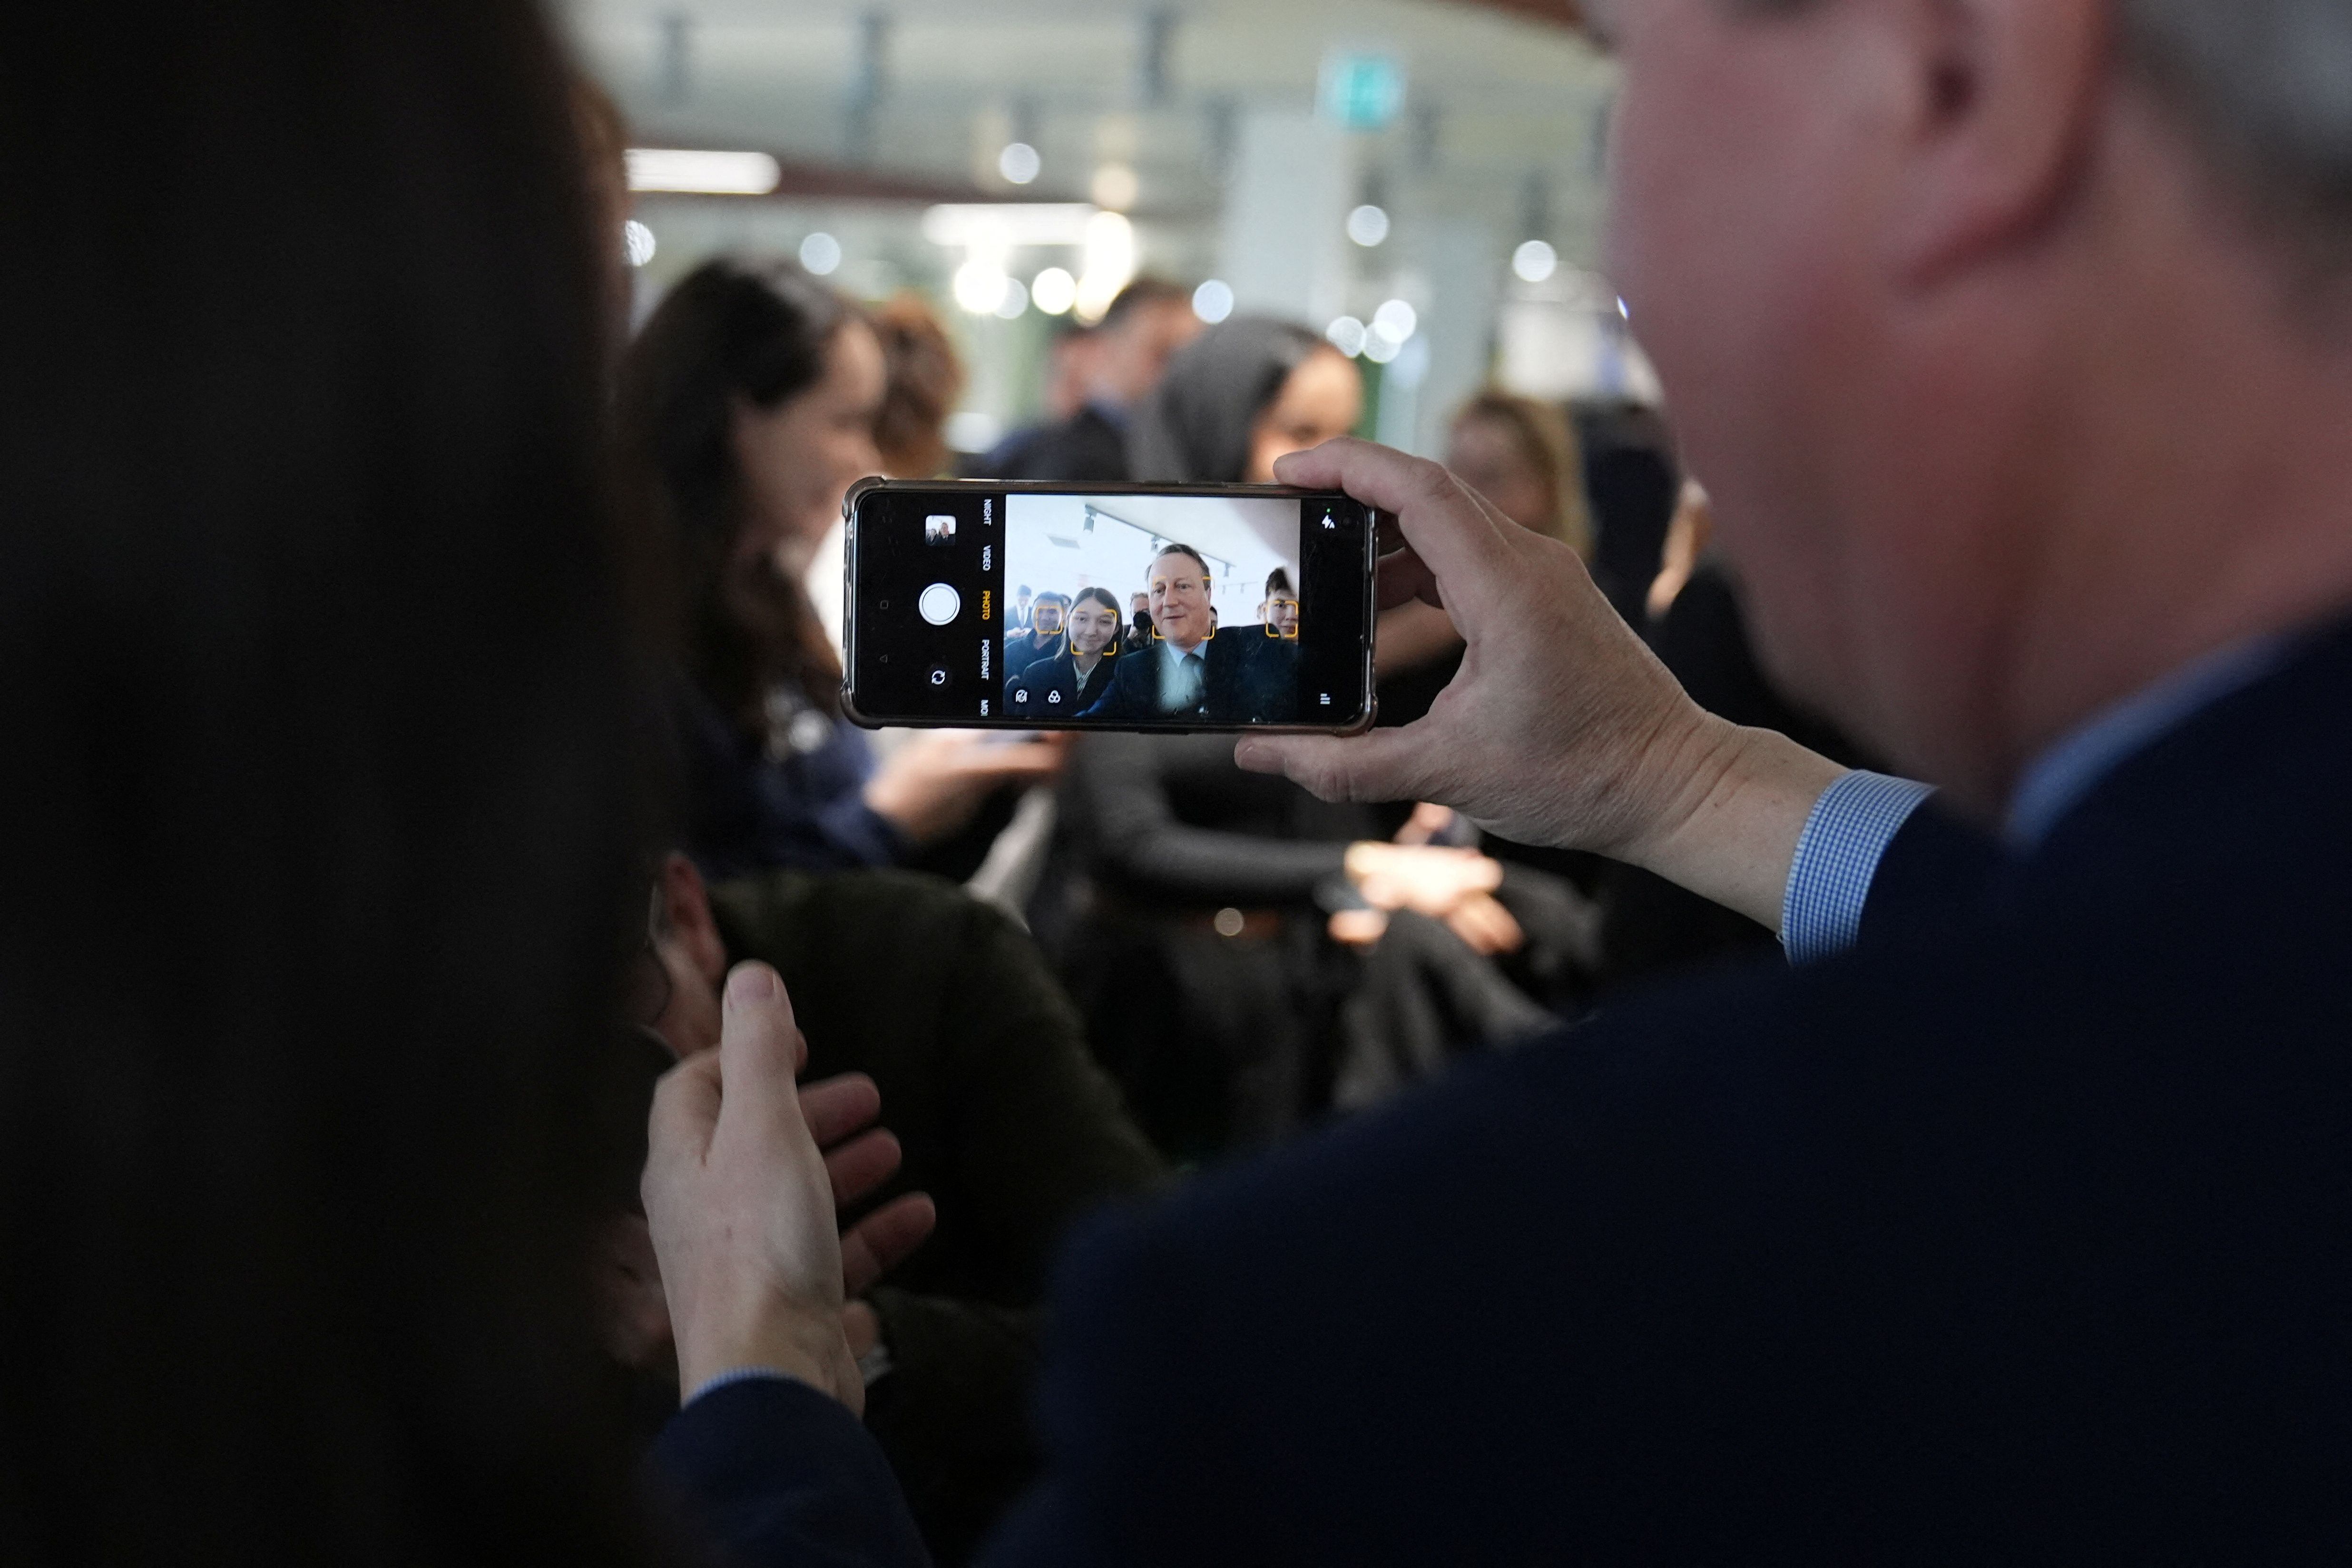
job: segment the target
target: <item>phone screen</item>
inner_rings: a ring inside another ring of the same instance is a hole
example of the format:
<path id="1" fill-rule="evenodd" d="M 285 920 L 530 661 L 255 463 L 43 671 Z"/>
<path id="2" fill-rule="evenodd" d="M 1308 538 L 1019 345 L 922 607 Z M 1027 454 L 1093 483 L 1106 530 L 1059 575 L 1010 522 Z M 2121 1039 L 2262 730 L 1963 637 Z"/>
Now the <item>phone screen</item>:
<path id="1" fill-rule="evenodd" d="M 846 710 L 864 723 L 1134 730 L 1359 729 L 1370 721 L 1374 520 L 1370 509 L 1344 495 L 1261 487 L 1093 487 L 940 481 L 870 483 L 852 492 L 846 615 Z"/>

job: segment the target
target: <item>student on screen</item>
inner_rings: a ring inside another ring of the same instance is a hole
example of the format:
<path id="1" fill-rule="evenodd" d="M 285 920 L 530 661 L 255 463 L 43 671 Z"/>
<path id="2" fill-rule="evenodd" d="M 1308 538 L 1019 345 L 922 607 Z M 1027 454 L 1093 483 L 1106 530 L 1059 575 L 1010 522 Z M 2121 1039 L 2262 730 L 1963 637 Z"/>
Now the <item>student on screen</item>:
<path id="1" fill-rule="evenodd" d="M 1118 658 L 1122 619 L 1116 597 L 1107 589 L 1095 585 L 1079 591 L 1068 610 L 1066 647 L 1057 655 L 1033 662 L 1005 681 L 1005 713 L 1046 720 L 1073 718 L 1100 699 L 1109 688 Z"/>
<path id="2" fill-rule="evenodd" d="M 1295 716 L 1296 694 L 1289 664 L 1262 657 L 1263 637 L 1216 637 L 1211 597 L 1213 581 L 1204 559 L 1190 546 L 1171 542 L 1151 561 L 1147 578 L 1153 640 L 1142 652 L 1118 659 L 1108 691 L 1079 715 L 1086 719 L 1123 722 L 1192 718 L 1219 722 L 1286 721 Z"/>
<path id="3" fill-rule="evenodd" d="M 1003 668 L 1007 678 L 1021 675 L 1031 665 L 1048 660 L 1066 651 L 1063 636 L 1063 620 L 1070 600 L 1061 593 L 1049 591 L 1037 594 L 1028 613 L 1029 630 L 1018 633 L 1009 626 L 1004 641 Z"/>

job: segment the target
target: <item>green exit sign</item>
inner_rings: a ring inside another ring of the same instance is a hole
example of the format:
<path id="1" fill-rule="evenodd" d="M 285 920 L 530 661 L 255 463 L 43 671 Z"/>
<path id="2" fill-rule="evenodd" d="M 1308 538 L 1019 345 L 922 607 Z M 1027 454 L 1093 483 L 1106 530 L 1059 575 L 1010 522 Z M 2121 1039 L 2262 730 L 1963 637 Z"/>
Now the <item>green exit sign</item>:
<path id="1" fill-rule="evenodd" d="M 1337 52 L 1326 58 L 1320 74 L 1319 106 L 1324 117 L 1350 131 L 1373 132 L 1387 129 L 1402 110 L 1407 83 L 1402 65 L 1392 57 L 1376 54 Z"/>

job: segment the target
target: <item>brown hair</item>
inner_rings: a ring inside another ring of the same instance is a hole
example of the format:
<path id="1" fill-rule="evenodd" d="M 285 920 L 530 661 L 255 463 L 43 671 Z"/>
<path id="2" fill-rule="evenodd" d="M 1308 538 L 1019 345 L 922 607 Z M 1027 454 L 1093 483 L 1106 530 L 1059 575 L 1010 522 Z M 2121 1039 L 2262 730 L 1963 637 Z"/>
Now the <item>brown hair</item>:
<path id="1" fill-rule="evenodd" d="M 943 426 L 967 381 L 964 368 L 940 318 L 920 296 L 909 291 L 898 294 L 875 313 L 873 321 L 887 366 L 887 388 L 875 425 L 875 439 L 887 474 L 897 479 L 930 479 L 947 470 L 952 462 Z"/>
<path id="2" fill-rule="evenodd" d="M 793 262 L 752 266 L 724 259 L 706 263 L 678 283 L 655 311 L 624 359 L 618 403 L 619 444 L 629 497 L 668 542 L 676 559 L 688 675 L 716 706 L 751 736 L 766 733 L 768 693 L 779 684 L 795 684 L 817 710 L 837 715 L 841 669 L 814 607 L 800 584 L 787 579 L 765 552 L 746 556 L 739 546 L 748 517 L 744 481 L 733 439 L 733 410 L 740 401 L 770 410 L 812 389 L 824 377 L 829 349 L 843 328 L 860 318 L 856 307 Z"/>
<path id="3" fill-rule="evenodd" d="M 280 1563 L 642 1563 L 627 1450 L 601 1389 L 582 1268 L 596 1205 L 582 1110 L 614 1002 L 631 890 L 625 631 L 600 458 L 605 395 L 588 184 L 556 40 L 527 0 L 212 0 L 207 5 L 0 8 L 0 154 L 9 191 L 55 228 L 10 256 L 12 293 L 41 303 L 13 323 L 0 458 L 11 491 L 0 559 L 0 806 L 11 895 L 0 915 L 0 1561 Z"/>
<path id="4" fill-rule="evenodd" d="M 1528 461 L 1536 467 L 1555 499 L 1552 525 L 1538 531 L 1571 547 L 1589 563 L 1592 556 L 1594 533 L 1584 487 L 1582 456 L 1574 432 L 1564 415 L 1552 405 L 1491 388 L 1475 396 L 1455 414 L 1451 425 L 1455 429 L 1475 420 L 1489 420 L 1507 426 Z"/>

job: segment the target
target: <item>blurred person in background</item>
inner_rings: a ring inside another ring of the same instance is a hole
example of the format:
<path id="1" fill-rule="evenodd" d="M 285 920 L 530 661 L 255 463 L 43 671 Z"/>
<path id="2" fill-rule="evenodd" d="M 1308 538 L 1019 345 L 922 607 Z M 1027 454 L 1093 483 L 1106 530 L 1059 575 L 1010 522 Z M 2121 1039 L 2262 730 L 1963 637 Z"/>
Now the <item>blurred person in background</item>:
<path id="1" fill-rule="evenodd" d="M 1030 940 L 999 911 L 936 879 L 884 872 L 820 875 L 780 871 L 707 887 L 688 857 L 669 854 L 656 871 L 652 952 L 661 969 L 651 1026 L 680 1059 L 718 1047 L 722 1029 L 721 987 L 730 968 L 750 961 L 769 964 L 790 990 L 805 1047 L 803 1102 L 856 1080 L 887 1110 L 887 1145 L 899 1158 L 842 1207 L 858 1239 L 845 1259 L 846 1334 L 866 1389 L 864 1420 L 889 1459 L 936 1563 L 960 1564 L 1034 1473 L 1037 1457 L 1027 1417 L 1040 1330 L 1035 1310 L 1061 1234 L 1093 1207 L 1158 1188 L 1167 1173 L 1087 1050 L 1077 1016 Z M 658 1295 L 632 1363 L 667 1381 L 665 1413 L 677 1407 L 677 1371 Z M 835 1165 L 835 1190 L 871 1173 Z M 638 1265 L 658 1288 L 658 1266 L 646 1257 Z"/>
<path id="2" fill-rule="evenodd" d="M 1449 469 L 1518 525 L 1569 545 L 1584 560 L 1591 559 L 1593 534 L 1580 450 L 1572 428 L 1559 407 L 1492 388 L 1470 399 L 1452 418 L 1444 462 Z"/>
<path id="3" fill-rule="evenodd" d="M 874 436 L 881 473 L 892 479 L 924 479 L 945 476 L 952 466 L 952 453 L 944 432 L 966 384 L 966 372 L 945 329 L 930 305 L 911 289 L 894 296 L 873 313 L 872 321 L 885 361 L 885 387 L 876 417 Z"/>
<path id="4" fill-rule="evenodd" d="M 1115 297 L 1100 321 L 1087 331 L 1074 363 L 1084 388 L 1082 405 L 1065 418 L 1013 435 L 971 466 L 975 477 L 1046 481 L 1122 481 L 1129 477 L 1126 433 L 1134 410 L 1159 383 L 1172 355 L 1201 331 L 1202 323 L 1192 307 L 1190 291 L 1166 280 L 1146 277 L 1133 279 Z"/>
<path id="5" fill-rule="evenodd" d="M 1241 773 L 1229 737 L 1086 733 L 1073 745 L 1061 841 L 1032 914 L 1088 1016 L 1090 1039 L 1125 1088 L 1137 1118 L 1171 1156 L 1191 1162 L 1271 1142 L 1329 1110 L 1343 1081 L 1391 1087 L 1452 1057 L 1538 1028 L 1549 1015 L 1489 961 L 1500 957 L 1554 975 L 1570 967 L 1542 893 L 1522 908 L 1542 938 L 1535 944 L 1505 900 L 1506 868 L 1461 847 L 1390 842 L 1404 813 L 1321 803 L 1286 781 Z M 1142 482 L 1270 482 L 1276 459 L 1352 429 L 1362 412 L 1357 367 L 1315 332 L 1286 322 L 1244 316 L 1212 327 L 1179 355 L 1134 424 L 1135 474 Z M 1267 641 L 1254 625 L 1242 642 L 1264 648 Z"/>
<path id="6" fill-rule="evenodd" d="M 1742 580 L 1716 543 L 1712 502 L 1696 479 L 1685 478 L 1669 526 L 1660 569 L 1648 592 L 1643 636 L 1656 657 L 1699 707 L 1738 726 L 1777 731 L 1846 767 L 1870 767 L 1873 759 L 1832 722 L 1787 698 L 1763 668 L 1750 632 Z M 1771 952 L 1778 939 L 1770 927 L 1649 871 L 1610 860 L 1600 882 L 1604 913 L 1601 984 L 1611 992 L 1654 981 L 1662 975 Z"/>
<path id="7" fill-rule="evenodd" d="M 1129 605 L 1129 620 L 1125 640 L 1128 651 L 1135 651 L 1150 645 L 1152 626 L 1148 593 L 1139 592 L 1130 595 Z"/>
<path id="8" fill-rule="evenodd" d="M 1639 628 L 1645 623 L 1647 593 L 1662 567 L 1664 545 L 1677 505 L 1683 473 L 1674 435 L 1664 416 L 1654 408 L 1634 403 L 1601 403 L 1579 407 L 1575 420 L 1593 525 L 1592 552 L 1589 559 L 1592 577 L 1629 626 Z"/>
<path id="9" fill-rule="evenodd" d="M 1017 679 L 1007 679 L 1005 697 L 1005 713 L 1014 717 L 1072 718 L 1099 699 L 1108 689 L 1119 651 L 1120 617 L 1116 596 L 1098 585 L 1080 590 L 1068 611 L 1066 646 L 1054 657 L 1028 664 Z"/>
<path id="10" fill-rule="evenodd" d="M 1066 315 L 1056 319 L 1048 350 L 1041 402 L 1045 425 L 1055 425 L 1069 419 L 1085 406 L 1093 375 L 1093 362 L 1097 344 L 1093 329 Z"/>
<path id="11" fill-rule="evenodd" d="M 1567 417 L 1556 406 L 1490 387 L 1464 404 L 1449 422 L 1444 465 L 1517 525 L 1567 544 L 1588 563 L 1593 559 L 1594 537 L 1580 447 Z M 1457 669 L 1462 639 L 1442 610 L 1415 601 L 1382 611 L 1376 649 L 1384 712 L 1418 718 Z"/>
<path id="12" fill-rule="evenodd" d="M 1058 755 L 1044 744 L 988 745 L 971 734 L 934 733 L 908 742 L 877 768 L 864 735 L 840 715 L 840 667 L 802 581 L 808 557 L 837 521 L 848 485 L 879 467 L 872 438 L 887 387 L 885 357 L 873 328 L 846 300 L 790 261 L 755 266 L 719 259 L 697 268 L 667 294 L 625 357 L 618 405 L 621 449 L 632 493 L 678 559 L 687 664 L 674 693 L 687 793 L 688 847 L 708 874 L 719 878 L 770 868 L 827 869 L 892 865 L 957 833 L 1000 786 L 1049 777 Z"/>
<path id="13" fill-rule="evenodd" d="M 1127 433 L 1127 468 L 1137 482 L 1273 484 L 1273 464 L 1281 457 L 1350 431 L 1362 416 L 1362 381 L 1353 363 L 1307 328 L 1267 318 L 1237 316 L 1205 330 L 1168 363 L 1165 374 L 1140 405 Z"/>
<path id="14" fill-rule="evenodd" d="M 629 938 L 637 789 L 630 754 L 628 593 L 645 564 L 613 521 L 604 467 L 616 223 L 593 205 L 567 68 L 540 8 L 513 0 L 213 0 L 212 4 L 0 8 L 0 184 L 58 226 L 0 261 L 10 298 L 30 305 L 11 331 L 0 448 L 11 491 L 0 543 L 0 816 L 8 840 L 0 945 L 0 1560 L 11 1563 L 635 1563 L 698 1560 L 648 1506 L 599 1369 L 583 1261 L 608 1161 L 587 1120 Z M 911 1545 L 902 1525 L 880 1517 L 862 1544 Z"/>

